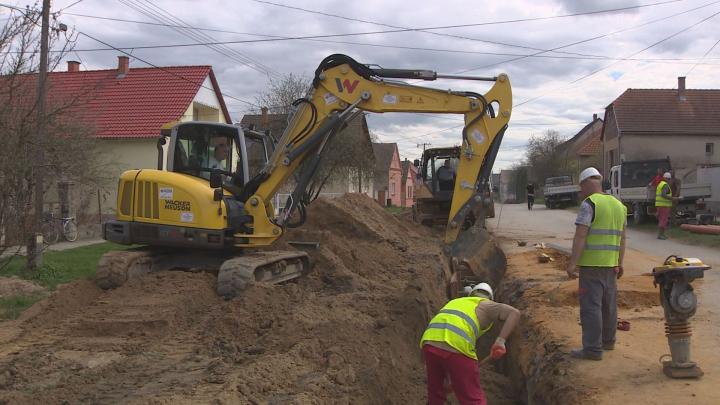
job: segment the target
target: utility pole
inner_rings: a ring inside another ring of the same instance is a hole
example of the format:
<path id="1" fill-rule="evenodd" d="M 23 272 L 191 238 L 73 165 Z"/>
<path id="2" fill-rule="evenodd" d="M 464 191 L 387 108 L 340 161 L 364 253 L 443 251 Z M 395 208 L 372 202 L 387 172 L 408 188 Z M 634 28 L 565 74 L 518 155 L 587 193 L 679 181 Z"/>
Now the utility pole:
<path id="1" fill-rule="evenodd" d="M 417 144 L 418 149 L 421 145 L 423 148 L 423 157 L 427 146 L 431 146 L 433 144 L 429 143 L 420 143 L 422 144 Z"/>
<path id="2" fill-rule="evenodd" d="M 41 230 L 43 222 L 44 204 L 44 186 L 42 168 L 45 163 L 44 154 L 45 120 L 45 107 L 47 88 L 46 84 L 48 63 L 49 29 L 50 0 L 43 0 L 42 13 L 40 60 L 38 79 L 37 122 L 37 130 L 34 141 L 34 154 L 31 158 L 34 163 L 32 173 L 34 184 L 34 220 L 33 233 L 28 248 L 28 267 L 32 270 L 38 270 L 42 264 L 42 234 Z"/>

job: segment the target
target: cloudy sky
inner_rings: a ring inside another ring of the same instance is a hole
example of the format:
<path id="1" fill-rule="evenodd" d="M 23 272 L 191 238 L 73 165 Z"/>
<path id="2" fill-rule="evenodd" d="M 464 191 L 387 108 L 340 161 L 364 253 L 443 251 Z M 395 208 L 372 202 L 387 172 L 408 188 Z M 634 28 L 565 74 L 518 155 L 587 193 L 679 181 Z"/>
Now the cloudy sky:
<path id="1" fill-rule="evenodd" d="M 687 76 L 687 88 L 720 88 L 720 44 L 720 8 L 720 0 L 512 0 L 489 2 L 450 0 L 389 1 L 369 0 L 358 2 L 327 0 L 216 0 L 200 1 L 178 0 L 54 0 L 52 8 L 59 20 L 74 29 L 78 34 L 76 51 L 67 58 L 82 61 L 82 69 L 115 68 L 118 52 L 109 48 L 88 35 L 118 48 L 210 42 L 237 42 L 212 48 L 205 45 L 132 50 L 131 68 L 145 65 L 140 59 L 159 66 L 211 64 L 215 72 L 235 120 L 256 107 L 237 99 L 251 102 L 267 85 L 269 76 L 293 73 L 309 76 L 327 54 L 344 53 L 363 63 L 374 63 L 384 67 L 433 69 L 438 72 L 486 76 L 506 72 L 512 80 L 515 105 L 510 124 L 495 169 L 506 168 L 522 158 L 528 137 L 552 129 L 570 137 L 591 120 L 593 114 L 603 115 L 605 107 L 627 88 L 677 88 L 677 76 Z M 382 142 L 398 142 L 402 158 L 418 158 L 424 142 L 437 146 L 456 145 L 460 138 L 460 116 L 397 114 L 372 114 L 367 118 L 371 129 Z M 485 92 L 489 84 L 464 81 L 439 81 L 426 84 L 433 87 Z M 23 6 L 28 2 L 4 0 L 8 4 Z M 325 36 L 312 39 L 287 39 L 310 36 Z M 203 30 L 184 29 L 177 26 L 192 26 Z"/>

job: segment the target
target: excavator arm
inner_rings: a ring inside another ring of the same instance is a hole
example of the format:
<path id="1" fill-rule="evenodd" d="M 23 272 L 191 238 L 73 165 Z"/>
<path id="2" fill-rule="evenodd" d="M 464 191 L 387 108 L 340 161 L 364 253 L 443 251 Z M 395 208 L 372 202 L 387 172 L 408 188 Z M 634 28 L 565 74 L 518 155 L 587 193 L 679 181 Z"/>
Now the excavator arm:
<path id="1" fill-rule="evenodd" d="M 248 183 L 244 191 L 245 208 L 253 220 L 253 232 L 237 236 L 247 241 L 246 247 L 269 245 L 279 238 L 293 211 L 300 208 L 305 189 L 319 163 L 326 145 L 354 116 L 365 111 L 378 113 L 406 112 L 464 114 L 461 144 L 461 156 L 457 171 L 452 203 L 445 235 L 446 244 L 451 245 L 456 242 L 466 217 L 476 205 L 485 203 L 480 192 L 488 180 L 501 140 L 510 118 L 512 106 L 511 84 L 507 75 L 501 74 L 496 77 L 484 78 L 444 75 L 425 70 L 373 69 L 357 62 L 348 56 L 335 54 L 324 59 L 316 71 L 312 87 L 306 97 L 296 101 L 297 109 L 264 170 Z M 494 84 L 486 94 L 421 87 L 392 79 L 434 80 L 440 78 L 490 81 Z M 301 173 L 296 189 L 289 198 L 288 205 L 279 218 L 275 218 L 271 201 L 284 182 L 295 173 Z"/>

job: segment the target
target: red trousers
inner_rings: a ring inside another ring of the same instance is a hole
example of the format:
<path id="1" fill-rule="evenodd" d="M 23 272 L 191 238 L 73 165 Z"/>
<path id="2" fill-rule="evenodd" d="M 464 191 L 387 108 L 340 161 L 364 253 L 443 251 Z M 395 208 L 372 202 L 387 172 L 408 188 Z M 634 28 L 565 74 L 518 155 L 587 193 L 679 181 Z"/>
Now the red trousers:
<path id="1" fill-rule="evenodd" d="M 659 228 L 666 229 L 668 226 L 669 218 L 671 210 L 671 207 L 656 207 Z"/>
<path id="2" fill-rule="evenodd" d="M 453 392 L 462 405 L 487 405 L 484 392 L 480 384 L 479 374 L 477 361 L 464 355 L 448 351 L 426 344 L 422 349 L 426 365 L 427 375 L 428 405 L 442 405 L 446 402 L 445 377 L 449 376 Z"/>

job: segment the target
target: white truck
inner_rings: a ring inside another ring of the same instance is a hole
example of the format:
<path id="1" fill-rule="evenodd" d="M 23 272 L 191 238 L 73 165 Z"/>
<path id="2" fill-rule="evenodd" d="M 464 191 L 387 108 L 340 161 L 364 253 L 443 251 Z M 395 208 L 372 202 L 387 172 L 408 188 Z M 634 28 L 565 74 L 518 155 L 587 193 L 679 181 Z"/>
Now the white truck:
<path id="1" fill-rule="evenodd" d="M 578 201 L 578 193 L 580 189 L 578 185 L 573 184 L 572 176 L 560 176 L 556 177 L 546 178 L 543 190 L 545 205 L 548 209 L 553 209 L 561 205 L 577 205 Z"/>
<path id="2" fill-rule="evenodd" d="M 670 159 L 651 160 L 624 162 L 611 168 L 609 182 L 606 186 L 606 192 L 614 196 L 628 208 L 628 215 L 632 217 L 632 222 L 637 225 L 645 221 L 648 216 L 655 214 L 655 201 L 656 187 L 649 185 L 659 170 L 663 173 L 671 170 Z M 711 186 L 707 184 L 700 184 L 681 181 L 679 199 L 675 211 L 676 218 L 685 219 L 694 219 L 702 208 L 702 204 L 698 204 L 698 201 L 711 196 Z"/>

